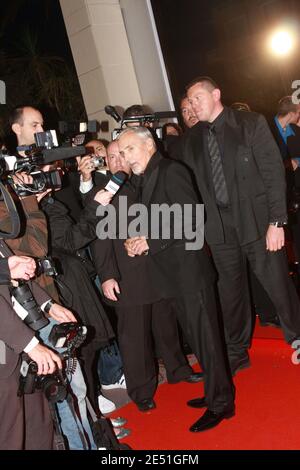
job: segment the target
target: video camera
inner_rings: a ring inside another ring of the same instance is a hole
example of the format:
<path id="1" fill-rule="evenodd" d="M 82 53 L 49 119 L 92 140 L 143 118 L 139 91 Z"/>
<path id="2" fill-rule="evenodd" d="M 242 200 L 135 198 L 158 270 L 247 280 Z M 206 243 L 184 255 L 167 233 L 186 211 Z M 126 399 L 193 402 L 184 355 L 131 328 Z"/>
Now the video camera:
<path id="1" fill-rule="evenodd" d="M 57 136 L 55 131 L 50 131 L 35 133 L 35 139 L 36 143 L 34 145 L 17 147 L 17 152 L 25 152 L 25 157 L 20 157 L 10 156 L 0 153 L 0 176 L 6 177 L 18 195 L 22 197 L 28 195 L 41 193 L 48 189 L 60 189 L 62 182 L 62 170 L 77 169 L 77 165 L 76 156 L 81 156 L 86 154 L 85 146 L 67 147 L 58 146 Z M 32 177 L 32 183 L 25 183 L 20 179 L 18 180 L 18 172 L 24 172 Z M 42 167 L 46 165 L 54 163 L 57 169 L 49 171 L 43 171 Z"/>
<path id="2" fill-rule="evenodd" d="M 84 145 L 90 133 L 97 133 L 99 129 L 99 123 L 95 120 L 83 122 L 77 121 L 68 121 L 70 122 L 63 121 L 59 121 L 59 131 L 61 135 L 64 139 L 64 145 L 69 145 L 75 142 L 75 145 Z"/>
<path id="3" fill-rule="evenodd" d="M 128 116 L 121 118 L 115 107 L 108 105 L 105 108 L 105 112 L 112 117 L 118 122 L 120 122 L 120 127 L 115 129 L 112 133 L 112 140 L 115 140 L 117 136 L 121 133 L 124 127 L 130 123 L 134 123 L 138 122 L 139 126 L 149 127 L 149 125 L 153 125 L 155 123 L 159 123 L 160 120 L 165 119 L 176 118 L 177 116 L 176 111 L 169 111 L 150 113 L 141 114 Z M 155 126 L 153 129 L 156 135 L 160 139 L 162 139 L 162 128 L 159 126 Z"/>

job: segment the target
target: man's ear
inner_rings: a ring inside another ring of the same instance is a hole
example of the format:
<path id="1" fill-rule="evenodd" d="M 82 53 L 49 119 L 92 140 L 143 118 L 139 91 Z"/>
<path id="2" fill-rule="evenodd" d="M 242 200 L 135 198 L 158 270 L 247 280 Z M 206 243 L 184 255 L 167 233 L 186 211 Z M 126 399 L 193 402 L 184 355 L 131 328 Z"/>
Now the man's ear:
<path id="1" fill-rule="evenodd" d="M 220 89 L 216 88 L 212 91 L 212 93 L 214 97 L 215 101 L 220 101 L 221 99 L 221 93 Z"/>
<path id="2" fill-rule="evenodd" d="M 12 128 L 13 132 L 17 135 L 20 135 L 21 133 L 21 128 L 20 124 L 16 123 L 15 122 L 12 126 Z"/>
<path id="3" fill-rule="evenodd" d="M 154 147 L 154 142 L 152 138 L 148 137 L 146 141 L 146 144 L 147 150 L 152 151 Z"/>

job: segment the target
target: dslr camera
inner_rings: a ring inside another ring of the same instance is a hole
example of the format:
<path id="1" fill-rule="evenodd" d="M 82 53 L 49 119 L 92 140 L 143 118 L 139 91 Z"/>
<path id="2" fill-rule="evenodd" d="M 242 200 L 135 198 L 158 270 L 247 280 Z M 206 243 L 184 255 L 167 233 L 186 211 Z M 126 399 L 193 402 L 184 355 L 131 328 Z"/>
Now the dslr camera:
<path id="1" fill-rule="evenodd" d="M 61 372 L 56 370 L 53 374 L 41 375 L 42 376 L 37 375 L 38 367 L 36 361 L 31 361 L 23 360 L 20 370 L 20 374 L 18 396 L 22 396 L 25 394 L 33 394 L 37 388 L 43 391 L 48 401 L 52 403 L 62 402 L 67 397 L 67 388 L 65 380 Z"/>
<path id="2" fill-rule="evenodd" d="M 43 391 L 48 401 L 52 403 L 56 403 L 64 400 L 67 395 L 67 384 L 62 372 L 57 369 L 53 374 L 41 375 L 42 376 L 37 375 L 38 367 L 35 361 L 24 359 L 21 365 L 18 396 L 34 393 L 37 388 Z M 65 359 L 70 360 L 76 348 L 77 348 L 86 340 L 87 328 L 75 322 L 68 322 L 54 325 L 50 333 L 48 340 L 53 347 L 58 348 L 66 348 L 66 351 L 60 355 Z"/>

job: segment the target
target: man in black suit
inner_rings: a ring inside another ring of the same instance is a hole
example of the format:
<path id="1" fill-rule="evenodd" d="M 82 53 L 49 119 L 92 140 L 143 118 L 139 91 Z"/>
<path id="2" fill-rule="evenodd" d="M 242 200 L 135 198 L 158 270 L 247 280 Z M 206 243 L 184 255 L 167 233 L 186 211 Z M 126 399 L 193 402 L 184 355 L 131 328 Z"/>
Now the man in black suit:
<path id="1" fill-rule="evenodd" d="M 252 327 L 246 268 L 246 260 L 248 259 L 252 269 L 274 304 L 287 342 L 292 343 L 294 339 L 300 337 L 300 305 L 294 286 L 289 278 L 286 256 L 284 249 L 284 227 L 287 222 L 285 174 L 280 154 L 264 117 L 255 113 L 232 110 L 222 105 L 220 89 L 210 77 L 199 77 L 187 86 L 187 96 L 200 122 L 190 130 L 185 143 L 184 160 L 193 171 L 205 206 L 207 217 L 205 232 L 219 276 L 218 285 L 225 329 L 225 334 L 231 370 L 233 375 L 240 369 L 249 366 L 248 349 L 250 345 Z"/>
<path id="2" fill-rule="evenodd" d="M 20 354 L 24 351 L 27 355 L 38 364 L 38 374 L 44 375 L 53 373 L 57 366 L 62 367 L 61 359 L 52 351 L 39 343 L 33 331 L 20 319 L 12 308 L 11 299 L 8 287 L 2 284 L 9 284 L 11 278 L 27 280 L 34 275 L 35 263 L 33 259 L 22 256 L 12 256 L 5 259 L 0 260 L 0 279 L 1 283 L 0 290 L 1 319 L 0 326 L 1 353 L 0 358 L 0 418 L 1 422 L 0 449 L 5 450 L 20 450 L 25 449 L 52 450 L 53 425 L 48 404 L 43 393 L 39 392 L 21 397 L 17 396 L 20 371 Z M 49 295 L 32 282 L 31 287 L 33 294 L 37 301 L 41 305 L 49 300 Z"/>
<path id="3" fill-rule="evenodd" d="M 175 223 L 171 223 L 171 235 L 159 233 L 157 237 L 138 236 L 129 238 L 125 244 L 128 255 L 135 258 L 146 254 L 146 270 L 149 280 L 149 290 L 155 291 L 161 299 L 172 301 L 179 320 L 193 350 L 202 366 L 204 374 L 205 398 L 197 407 L 208 407 L 203 416 L 189 429 L 193 432 L 203 431 L 217 425 L 224 419 L 234 415 L 234 395 L 232 382 L 227 373 L 225 355 L 222 347 L 216 310 L 214 286 L 215 274 L 207 254 L 201 245 L 187 248 L 188 239 L 185 229 L 192 226 L 194 228 L 199 221 L 193 212 L 194 217 L 186 223 L 180 220 L 183 235 L 179 239 L 172 233 Z M 164 158 L 158 153 L 151 133 L 145 128 L 140 127 L 124 130 L 118 138 L 120 152 L 130 166 L 134 174 L 142 176 L 139 201 L 152 212 L 152 208 L 163 205 L 169 207 L 176 204 L 186 211 L 187 205 L 195 211 L 199 201 L 190 172 L 181 163 Z M 160 233 L 167 221 L 163 219 L 157 227 Z M 150 226 L 154 219 L 150 216 L 149 221 Z"/>
<path id="4" fill-rule="evenodd" d="M 102 289 L 104 294 L 116 311 L 118 319 L 118 339 L 123 362 L 128 394 L 137 405 L 140 411 L 146 411 L 155 407 L 153 398 L 157 385 L 157 374 L 153 341 L 164 363 L 168 382 L 175 383 L 183 380 L 194 383 L 202 379 L 202 373 L 195 374 L 188 364 L 182 352 L 179 338 L 177 321 L 173 314 L 171 305 L 161 298 L 160 293 L 152 290 L 146 270 L 146 262 L 145 258 L 133 259 L 128 257 L 124 247 L 124 239 L 116 237 L 117 239 L 96 240 L 91 246 L 92 256 L 97 272 L 102 283 Z M 118 171 L 131 172 L 129 167 L 119 153 L 118 142 L 114 141 L 108 145 L 108 165 L 112 175 Z M 125 199 L 129 208 L 137 201 L 138 191 L 133 182 L 129 180 L 121 189 L 117 195 Z M 115 197 L 112 203 L 118 214 L 122 215 L 119 197 Z M 99 191 L 99 187 L 93 190 Z"/>

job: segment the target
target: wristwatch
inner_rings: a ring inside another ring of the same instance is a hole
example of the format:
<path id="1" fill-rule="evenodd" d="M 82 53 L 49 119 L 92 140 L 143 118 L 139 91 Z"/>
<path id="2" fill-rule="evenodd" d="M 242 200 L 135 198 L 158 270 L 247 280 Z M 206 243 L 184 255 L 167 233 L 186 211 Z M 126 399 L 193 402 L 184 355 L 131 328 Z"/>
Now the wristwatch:
<path id="1" fill-rule="evenodd" d="M 44 313 L 49 314 L 49 310 L 50 311 L 52 307 L 55 303 L 51 298 L 47 303 L 44 308 Z"/>
<path id="2" fill-rule="evenodd" d="M 270 222 L 269 225 L 271 225 L 275 226 L 279 228 L 281 228 L 287 225 L 287 221 L 273 221 L 275 222 Z"/>

